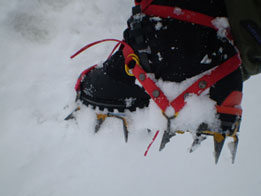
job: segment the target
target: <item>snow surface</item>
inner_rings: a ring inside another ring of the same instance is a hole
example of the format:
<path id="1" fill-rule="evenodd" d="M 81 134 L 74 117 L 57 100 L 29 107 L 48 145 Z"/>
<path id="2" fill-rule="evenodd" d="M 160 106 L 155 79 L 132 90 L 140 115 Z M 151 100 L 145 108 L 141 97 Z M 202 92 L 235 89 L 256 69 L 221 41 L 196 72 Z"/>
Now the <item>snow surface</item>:
<path id="1" fill-rule="evenodd" d="M 0 175 L 0 196 L 87 196 L 100 196 L 104 195 L 121 196 L 143 195 L 141 196 L 171 195 L 188 196 L 186 195 L 215 196 L 225 195 L 232 196 L 261 195 L 261 174 L 260 141 L 261 135 L 259 121 L 261 114 L 260 106 L 261 92 L 259 85 L 261 81 L 261 76 L 255 76 L 245 83 L 243 105 L 244 110 L 240 136 L 240 140 L 236 163 L 232 166 L 228 149 L 225 145 L 218 165 L 214 164 L 212 139 L 208 138 L 193 154 L 187 153 L 193 138 L 189 134 L 179 135 L 170 142 L 162 152 L 158 152 L 160 138 L 153 144 L 147 158 L 143 155 L 155 132 L 148 134 L 144 128 L 149 124 L 153 123 L 161 128 L 165 126 L 164 121 L 150 111 L 155 111 L 152 105 L 145 113 L 137 111 L 140 123 L 130 123 L 130 135 L 128 145 L 124 142 L 121 122 L 116 119 L 107 120 L 98 134 L 94 135 L 93 131 L 95 124 L 95 114 L 88 108 L 83 109 L 77 113 L 77 121 L 63 121 L 64 117 L 75 108 L 74 101 L 75 96 L 74 87 L 76 79 L 81 71 L 107 57 L 114 44 L 107 44 L 100 46 L 96 46 L 72 61 L 69 57 L 85 44 L 104 38 L 116 38 L 121 39 L 133 2 L 126 0 L 96 1 L 44 0 L 0 0 L 0 50 L 1 54 L 0 69 Z"/>

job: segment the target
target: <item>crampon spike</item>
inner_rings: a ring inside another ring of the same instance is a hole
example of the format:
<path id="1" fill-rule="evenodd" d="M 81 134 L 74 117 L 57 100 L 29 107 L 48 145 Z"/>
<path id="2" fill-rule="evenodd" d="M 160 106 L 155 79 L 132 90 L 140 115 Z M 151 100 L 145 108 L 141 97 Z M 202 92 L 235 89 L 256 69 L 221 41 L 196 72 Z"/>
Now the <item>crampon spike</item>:
<path id="1" fill-rule="evenodd" d="M 164 149 L 166 144 L 171 140 L 169 139 L 177 134 L 173 133 L 172 133 L 165 130 L 162 138 L 159 150 L 160 151 Z"/>
<path id="2" fill-rule="evenodd" d="M 107 115 L 103 114 L 97 114 L 97 122 L 95 128 L 95 132 L 96 134 L 99 130 L 101 126 L 107 117 Z"/>
<path id="3" fill-rule="evenodd" d="M 123 132 L 126 144 L 128 142 L 128 138 L 129 134 L 128 128 L 127 125 L 128 127 L 127 121 L 124 117 L 116 115 L 113 115 L 111 116 L 119 119 L 122 120 L 123 130 Z"/>
<path id="4" fill-rule="evenodd" d="M 198 136 L 196 136 L 193 142 L 189 151 L 191 153 L 195 151 L 200 145 L 202 141 L 203 141 L 208 137 L 200 135 Z"/>
<path id="5" fill-rule="evenodd" d="M 237 150 L 239 139 L 237 135 L 233 136 L 233 140 L 235 141 L 229 143 L 228 145 L 232 156 L 232 164 L 236 163 L 235 162 L 235 161 Z"/>
<path id="6" fill-rule="evenodd" d="M 80 109 L 80 107 L 78 107 L 72 111 L 64 120 L 68 120 L 75 119 L 75 115 L 74 117 L 75 112 L 79 111 Z"/>
<path id="7" fill-rule="evenodd" d="M 97 133 L 101 127 L 101 126 L 106 119 L 108 117 L 112 117 L 122 120 L 123 128 L 124 136 L 126 144 L 128 140 L 128 135 L 127 120 L 122 116 L 117 114 L 109 113 L 107 114 L 97 114 L 97 122 L 95 128 L 95 133 Z"/>
<path id="8" fill-rule="evenodd" d="M 160 151 L 164 149 L 166 144 L 171 140 L 169 139 L 177 134 L 172 132 L 171 131 L 171 120 L 174 118 L 168 118 L 167 116 L 167 130 L 165 130 L 162 138 L 159 150 Z"/>
<path id="9" fill-rule="evenodd" d="M 215 164 L 217 164 L 221 153 L 222 149 L 224 145 L 225 140 L 225 136 L 219 133 L 215 133 L 213 136 L 214 140 L 214 147 L 215 153 L 214 151 L 215 160 Z"/>
<path id="10" fill-rule="evenodd" d="M 123 119 L 123 127 L 125 140 L 126 144 L 128 141 L 128 134 L 127 123 L 126 119 Z"/>
<path id="11" fill-rule="evenodd" d="M 207 137 L 201 134 L 204 132 L 209 129 L 208 126 L 209 125 L 205 123 L 201 123 L 198 128 L 195 135 L 194 136 L 194 140 L 190 148 L 189 152 L 191 153 L 195 151 L 200 145 L 202 141 L 204 141 Z"/>
<path id="12" fill-rule="evenodd" d="M 112 114 L 110 114 L 112 118 L 113 117 L 117 118 L 121 120 L 122 120 L 123 128 L 124 136 L 126 144 L 128 141 L 128 135 L 127 120 L 123 117 L 118 115 Z"/>

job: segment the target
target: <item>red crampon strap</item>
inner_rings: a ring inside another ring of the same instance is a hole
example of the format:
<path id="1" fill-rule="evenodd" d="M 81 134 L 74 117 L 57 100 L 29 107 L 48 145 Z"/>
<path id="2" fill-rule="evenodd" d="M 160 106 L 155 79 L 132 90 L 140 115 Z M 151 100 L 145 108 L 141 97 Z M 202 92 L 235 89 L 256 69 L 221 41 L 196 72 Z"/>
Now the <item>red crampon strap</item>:
<path id="1" fill-rule="evenodd" d="M 149 16 L 157 16 L 163 18 L 173 18 L 178 20 L 196 24 L 208 27 L 217 30 L 219 29 L 213 24 L 213 22 L 215 18 L 207 15 L 189 10 L 183 9 L 179 7 L 166 6 L 162 5 L 156 5 L 152 4 L 153 0 L 142 0 L 140 4 L 136 2 L 136 5 L 140 5 L 141 9 L 143 13 Z M 226 33 L 229 34 L 229 32 Z"/>
<path id="2" fill-rule="evenodd" d="M 207 89 L 223 78 L 231 73 L 237 69 L 241 63 L 241 59 L 240 59 L 239 55 L 235 55 L 222 64 L 218 66 L 213 70 L 199 79 L 189 87 L 182 93 L 177 97 L 174 100 L 170 101 L 168 99 L 165 95 L 161 90 L 155 83 L 155 82 L 148 77 L 146 72 L 138 65 L 135 66 L 132 71 L 135 76 L 139 81 L 147 92 L 157 105 L 161 108 L 162 112 L 166 112 L 167 108 L 171 106 L 174 110 L 173 117 L 186 105 L 185 99 L 186 95 L 191 93 L 199 95 Z"/>
<path id="3" fill-rule="evenodd" d="M 142 12 L 144 12 L 148 7 L 149 6 L 150 6 L 153 1 L 154 0 L 143 0 L 139 3 L 136 2 L 136 5 L 140 5 Z"/>
<path id="4" fill-rule="evenodd" d="M 217 30 L 217 29 L 213 24 L 213 22 L 214 18 L 207 15 L 192 11 L 175 7 L 164 6 L 156 5 L 151 5 L 147 7 L 147 9 L 143 12 L 146 14 L 150 16 L 158 16 L 164 18 L 172 18 L 183 21 L 198 24 L 204 26 L 206 26 L 214 29 Z"/>
<path id="5" fill-rule="evenodd" d="M 241 116 L 242 114 L 242 110 L 240 106 L 242 99 L 242 92 L 238 91 L 234 91 L 228 95 L 226 99 L 225 99 L 221 105 L 217 105 L 216 108 L 218 113 L 222 113 L 226 114 L 237 115 Z M 238 107 L 233 107 L 236 106 Z"/>
<path id="6" fill-rule="evenodd" d="M 238 54 L 237 54 L 218 66 L 209 74 L 204 75 L 204 76 L 199 79 L 189 87 L 181 94 L 171 102 L 172 107 L 174 107 L 176 112 L 178 112 L 183 108 L 185 104 L 185 101 L 184 96 L 185 98 L 187 94 L 193 93 L 197 95 L 199 95 L 204 91 L 209 88 L 220 80 L 228 75 L 234 71 L 240 66 L 241 62 L 241 60 Z"/>

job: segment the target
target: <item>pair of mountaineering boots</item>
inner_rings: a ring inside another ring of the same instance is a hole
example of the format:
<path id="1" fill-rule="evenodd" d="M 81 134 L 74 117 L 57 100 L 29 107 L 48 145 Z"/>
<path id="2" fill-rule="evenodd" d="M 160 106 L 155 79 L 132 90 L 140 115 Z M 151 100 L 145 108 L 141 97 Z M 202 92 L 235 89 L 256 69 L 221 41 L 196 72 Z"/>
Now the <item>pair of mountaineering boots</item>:
<path id="1" fill-rule="evenodd" d="M 138 85 L 137 80 L 141 80 L 140 75 L 135 75 L 135 66 L 139 66 L 148 74 L 153 74 L 154 80 L 160 79 L 165 81 L 178 83 L 208 71 L 214 70 L 222 64 L 224 73 L 230 65 L 225 63 L 232 58 L 239 58 L 235 63 L 239 65 L 221 76 L 217 76 L 213 74 L 214 82 L 209 78 L 210 86 L 205 87 L 203 81 L 203 89 L 209 89 L 209 97 L 216 102 L 217 108 L 217 115 L 221 123 L 218 135 L 208 130 L 207 125 L 202 124 L 198 131 L 198 136 L 205 135 L 213 135 L 215 140 L 215 148 L 222 148 L 226 136 L 233 136 L 236 140 L 235 136 L 239 128 L 241 112 L 240 107 L 242 95 L 242 79 L 241 72 L 239 67 L 240 61 L 239 57 L 228 32 L 228 27 L 224 2 L 219 0 L 203 0 L 180 1 L 158 0 L 152 1 L 148 0 L 138 0 L 133 8 L 132 15 L 127 22 L 128 26 L 123 35 L 125 39 L 118 45 L 119 49 L 115 52 L 104 62 L 102 66 L 94 66 L 83 72 L 80 77 L 77 84 L 77 99 L 89 106 L 103 110 L 105 109 L 110 112 L 123 112 L 127 110 L 134 111 L 138 108 L 147 108 L 151 99 L 157 99 L 150 94 L 147 85 Z M 128 46 L 133 50 L 133 54 L 125 52 Z M 132 60 L 126 60 L 132 55 Z M 193 91 L 189 93 L 199 94 Z"/>

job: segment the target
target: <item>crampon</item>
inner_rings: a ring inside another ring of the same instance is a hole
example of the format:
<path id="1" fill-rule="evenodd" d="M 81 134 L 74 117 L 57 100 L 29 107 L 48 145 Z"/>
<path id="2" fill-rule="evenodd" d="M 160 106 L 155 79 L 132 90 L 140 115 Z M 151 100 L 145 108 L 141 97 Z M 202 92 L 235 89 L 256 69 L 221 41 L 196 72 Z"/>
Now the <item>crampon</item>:
<path id="1" fill-rule="evenodd" d="M 170 102 L 161 90 L 140 66 L 138 57 L 133 53 L 131 53 L 130 58 L 135 61 L 135 65 L 131 71 L 136 78 L 143 86 L 153 101 L 157 104 L 166 120 L 167 124 L 162 137 L 159 151 L 163 150 L 172 137 L 178 134 L 183 134 L 191 131 L 187 130 L 185 131 L 172 129 L 172 125 L 171 121 L 177 117 L 179 113 L 186 104 L 185 99 L 188 94 L 195 94 L 199 96 L 200 94 L 209 88 L 219 80 L 235 70 L 241 62 L 239 57 L 237 55 L 227 61 L 223 64 L 219 66 L 210 73 L 205 75 L 199 79 L 173 100 Z M 232 163 L 235 162 L 236 153 L 239 140 L 238 135 L 240 124 L 242 111 L 240 105 L 242 97 L 242 93 L 238 91 L 233 91 L 221 105 L 216 105 L 217 113 L 221 119 L 221 127 L 219 131 L 214 131 L 210 130 L 207 124 L 202 123 L 198 128 L 196 134 L 193 132 L 194 140 L 190 148 L 190 152 L 193 152 L 200 144 L 203 141 L 209 136 L 213 137 L 214 143 L 214 149 L 215 163 L 218 163 L 219 158 L 226 139 L 227 137 L 231 137 L 234 140 L 229 145 L 232 157 Z M 80 85 L 87 73 L 96 67 L 93 66 L 82 73 L 78 79 L 75 87 L 77 94 L 76 101 L 80 100 L 87 105 L 92 105 L 94 108 L 97 107 L 102 110 L 107 109 L 107 113 L 102 112 L 97 115 L 97 121 L 93 132 L 97 133 L 105 120 L 108 118 L 117 118 L 122 122 L 124 139 L 127 143 L 129 134 L 128 125 L 128 121 L 125 117 L 124 113 L 114 113 L 110 107 L 106 108 L 106 105 L 101 107 L 90 103 L 86 104 L 84 99 L 81 99 L 81 90 Z M 65 118 L 66 121 L 74 118 L 74 113 L 81 109 L 78 106 L 74 111 Z M 125 42 L 120 41 L 118 41 L 126 46 L 130 51 L 131 49 Z M 228 120 L 231 117 L 235 118 L 233 122 L 226 121 L 226 117 Z M 101 40 L 104 41 L 117 41 L 119 40 Z M 89 44 L 85 49 L 89 48 Z"/>
<path id="2" fill-rule="evenodd" d="M 135 35 L 135 40 L 126 38 L 125 40 L 109 39 L 101 40 L 87 45 L 74 54 L 71 58 L 75 57 L 82 52 L 95 45 L 104 42 L 118 42 L 102 67 L 95 65 L 87 69 L 81 73 L 75 86 L 76 94 L 76 102 L 81 102 L 85 105 L 102 110 L 97 115 L 97 122 L 93 132 L 97 133 L 106 119 L 111 118 L 115 118 L 122 122 L 124 139 L 127 143 L 129 133 L 127 116 L 124 112 L 125 110 L 134 111 L 138 108 L 143 108 L 148 107 L 150 100 L 153 100 L 166 120 L 166 127 L 163 133 L 159 150 L 163 150 L 172 137 L 190 131 L 193 135 L 194 140 L 190 148 L 189 152 L 193 152 L 208 136 L 213 137 L 214 143 L 214 149 L 215 163 L 218 163 L 219 158 L 225 142 L 227 138 L 232 138 L 232 142 L 228 145 L 232 156 L 232 163 L 234 163 L 239 140 L 238 135 L 241 120 L 242 110 L 240 106 L 242 98 L 242 81 L 240 69 L 241 61 L 240 57 L 232 45 L 230 54 L 218 64 L 200 72 L 207 72 L 201 76 L 192 84 L 172 100 L 169 99 L 158 85 L 156 80 L 161 77 L 150 77 L 155 71 L 149 62 L 153 61 L 154 50 L 152 45 L 148 53 L 148 46 L 140 43 L 145 43 L 143 35 L 144 31 L 141 31 L 142 25 L 147 24 L 145 16 L 158 16 L 167 20 L 170 18 L 181 21 L 185 21 L 184 25 L 189 25 L 186 23 L 193 23 L 192 28 L 197 24 L 200 29 L 202 25 L 204 31 L 209 29 L 213 35 L 219 30 L 213 23 L 214 18 L 195 12 L 178 8 L 158 5 L 152 5 L 150 1 L 143 0 L 133 8 L 133 15 L 128 22 L 129 28 L 126 37 Z M 218 130 L 214 130 L 207 124 L 202 122 L 195 133 L 188 130 L 176 130 L 174 121 L 187 103 L 186 98 L 190 95 L 194 95 L 198 96 L 209 90 L 209 97 L 216 102 L 216 115 L 220 122 L 220 126 Z M 74 113 L 81 109 L 78 107 L 64 119 L 69 120 L 75 118 Z M 227 31 L 226 36 L 227 41 L 222 40 L 221 44 L 225 44 L 230 47 L 229 33 Z M 131 100 L 131 104 L 126 104 L 126 100 Z M 118 77 L 123 73 L 125 74 L 119 80 Z M 158 130 L 153 139 L 154 141 L 158 134 Z M 158 56 L 158 52 L 155 52 L 155 56 Z M 164 78 L 168 80 L 168 75 Z M 132 42 L 139 43 L 134 45 Z M 118 52 L 115 51 L 119 48 Z"/>

